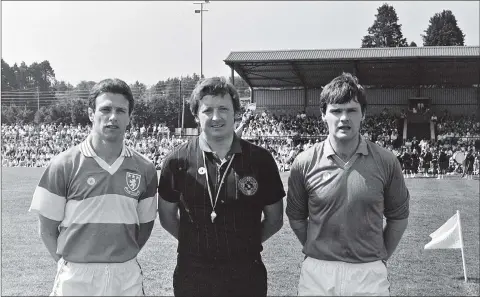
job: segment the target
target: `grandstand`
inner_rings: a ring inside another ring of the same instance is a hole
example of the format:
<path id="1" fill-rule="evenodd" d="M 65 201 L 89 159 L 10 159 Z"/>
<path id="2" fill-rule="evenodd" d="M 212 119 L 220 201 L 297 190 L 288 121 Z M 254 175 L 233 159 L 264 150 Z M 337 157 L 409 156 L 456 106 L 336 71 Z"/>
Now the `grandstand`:
<path id="1" fill-rule="evenodd" d="M 319 99 L 322 87 L 342 72 L 349 72 L 357 76 L 361 84 L 365 86 L 369 105 L 368 114 L 379 114 L 386 109 L 391 113 L 398 114 L 404 112 L 409 115 L 401 121 L 398 128 L 401 138 L 405 139 L 410 137 L 436 139 L 436 126 L 430 122 L 432 114 L 441 115 L 446 110 L 455 117 L 471 116 L 473 111 L 476 120 L 480 118 L 480 46 L 441 46 L 437 47 L 362 48 L 358 49 L 283 50 L 263 51 L 231 52 L 224 61 L 232 70 L 232 80 L 236 71 L 251 88 L 251 102 L 255 102 L 260 112 L 266 110 L 274 114 L 288 114 L 292 115 L 304 113 L 313 116 L 318 116 L 320 112 Z M 415 107 L 419 104 L 423 104 L 421 111 Z"/>

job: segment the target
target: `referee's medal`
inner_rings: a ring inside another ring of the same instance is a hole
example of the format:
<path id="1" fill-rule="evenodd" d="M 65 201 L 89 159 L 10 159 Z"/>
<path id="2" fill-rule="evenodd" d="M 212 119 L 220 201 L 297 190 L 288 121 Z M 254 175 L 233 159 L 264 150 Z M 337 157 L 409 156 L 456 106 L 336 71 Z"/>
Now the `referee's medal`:
<path id="1" fill-rule="evenodd" d="M 204 175 L 206 172 L 206 171 L 205 167 L 200 167 L 198 170 L 198 172 L 200 175 Z"/>

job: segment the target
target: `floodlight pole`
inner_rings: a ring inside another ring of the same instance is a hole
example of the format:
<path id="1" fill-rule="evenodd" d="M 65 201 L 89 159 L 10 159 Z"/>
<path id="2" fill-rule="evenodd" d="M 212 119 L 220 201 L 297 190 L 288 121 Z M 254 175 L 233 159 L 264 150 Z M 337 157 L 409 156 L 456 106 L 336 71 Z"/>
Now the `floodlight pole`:
<path id="1" fill-rule="evenodd" d="M 200 51 L 201 55 L 200 60 L 201 65 L 200 78 L 203 78 L 203 13 L 204 11 L 208 11 L 208 9 L 203 9 L 203 5 L 206 4 L 210 3 L 209 2 L 208 0 L 200 2 L 194 2 L 194 4 L 199 4 L 200 6 L 200 10 L 195 10 L 195 13 L 200 13 L 201 19 L 201 32 L 200 47 Z"/>

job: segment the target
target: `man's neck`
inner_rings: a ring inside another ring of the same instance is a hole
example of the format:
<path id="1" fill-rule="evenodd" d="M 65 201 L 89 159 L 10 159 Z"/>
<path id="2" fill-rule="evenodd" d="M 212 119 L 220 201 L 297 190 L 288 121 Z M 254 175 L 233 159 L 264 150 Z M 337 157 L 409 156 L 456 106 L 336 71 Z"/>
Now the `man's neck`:
<path id="1" fill-rule="evenodd" d="M 333 136 L 329 136 L 328 139 L 336 155 L 346 162 L 353 156 L 357 149 L 359 145 L 360 141 L 360 137 L 358 134 L 358 136 L 350 140 L 344 141 L 337 139 Z"/>
<path id="2" fill-rule="evenodd" d="M 110 165 L 114 163 L 116 159 L 120 156 L 123 148 L 123 142 L 119 143 L 115 142 L 110 142 L 101 139 L 92 134 L 90 138 L 90 143 L 97 156 L 104 160 L 104 161 Z"/>
<path id="3" fill-rule="evenodd" d="M 230 150 L 232 145 L 234 136 L 232 132 L 229 136 L 221 137 L 210 137 L 208 136 L 204 133 L 203 135 L 208 144 L 213 152 L 215 152 L 222 160 Z"/>

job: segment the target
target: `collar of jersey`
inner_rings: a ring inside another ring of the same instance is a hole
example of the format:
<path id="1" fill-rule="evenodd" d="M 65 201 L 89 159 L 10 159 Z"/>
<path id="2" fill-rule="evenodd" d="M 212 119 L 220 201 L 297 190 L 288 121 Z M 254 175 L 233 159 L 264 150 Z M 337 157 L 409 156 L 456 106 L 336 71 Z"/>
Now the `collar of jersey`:
<path id="1" fill-rule="evenodd" d="M 368 151 L 367 144 L 364 137 L 360 135 L 360 144 L 359 144 L 355 153 L 355 154 L 359 154 L 368 155 Z M 336 155 L 330 143 L 327 138 L 324 142 L 324 152 L 325 156 L 329 157 L 330 156 L 336 156 Z"/>
<path id="2" fill-rule="evenodd" d="M 112 175 L 116 172 L 123 162 L 124 158 L 133 156 L 131 152 L 125 144 L 123 144 L 122 151 L 120 155 L 117 159 L 112 165 L 108 165 L 104 160 L 98 157 L 90 143 L 91 135 L 88 135 L 86 139 L 80 144 L 80 150 L 82 154 L 86 157 L 90 157 L 94 159 L 98 164 L 101 167 Z"/>
<path id="3" fill-rule="evenodd" d="M 242 152 L 240 141 L 237 135 L 234 133 L 232 144 L 229 152 L 228 155 Z M 202 132 L 199 136 L 199 146 L 202 151 L 207 152 L 213 152 L 206 139 L 203 133 Z"/>

